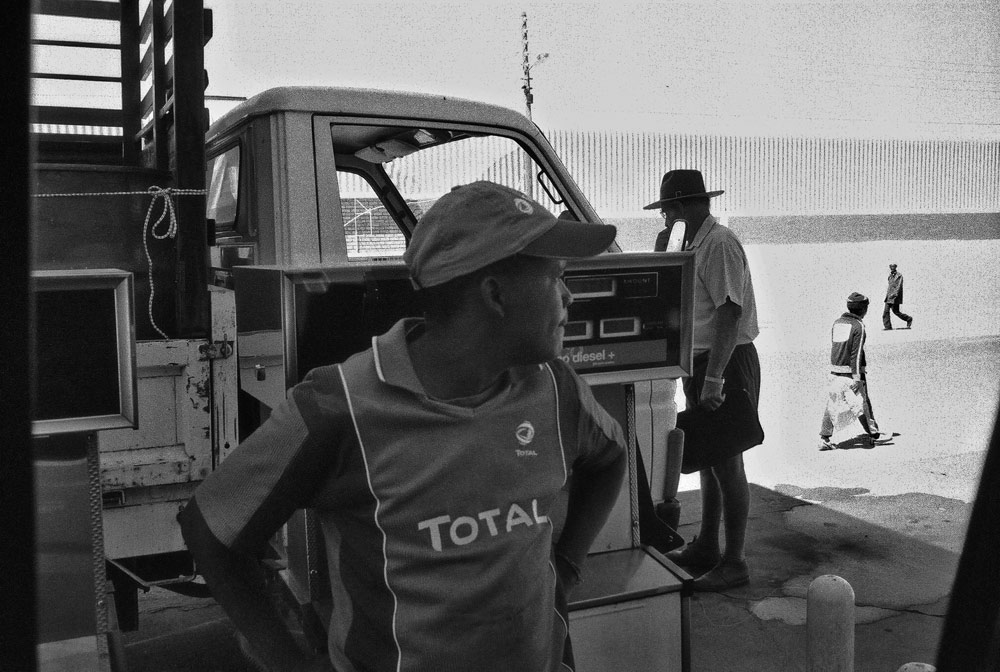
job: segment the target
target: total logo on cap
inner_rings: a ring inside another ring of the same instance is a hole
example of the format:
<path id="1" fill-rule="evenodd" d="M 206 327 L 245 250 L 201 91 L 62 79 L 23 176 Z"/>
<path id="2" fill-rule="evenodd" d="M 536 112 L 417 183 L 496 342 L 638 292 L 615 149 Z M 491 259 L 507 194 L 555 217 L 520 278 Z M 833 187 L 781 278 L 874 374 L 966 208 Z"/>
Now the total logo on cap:
<path id="1" fill-rule="evenodd" d="M 521 212 L 527 215 L 533 214 L 534 209 L 530 203 L 526 200 L 522 198 L 515 198 L 514 203 L 516 208 Z"/>

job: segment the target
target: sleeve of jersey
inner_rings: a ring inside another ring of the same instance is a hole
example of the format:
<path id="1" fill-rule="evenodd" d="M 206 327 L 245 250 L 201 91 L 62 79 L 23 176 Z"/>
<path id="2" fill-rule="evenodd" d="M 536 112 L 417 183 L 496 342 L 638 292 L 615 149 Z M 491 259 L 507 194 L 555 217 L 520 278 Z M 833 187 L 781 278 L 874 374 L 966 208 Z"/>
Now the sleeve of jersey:
<path id="1" fill-rule="evenodd" d="M 863 351 L 864 331 L 862 324 L 853 324 L 852 327 L 850 347 L 850 364 L 852 375 L 855 379 L 860 377 L 862 355 Z"/>
<path id="2" fill-rule="evenodd" d="M 731 234 L 720 238 L 707 253 L 699 273 L 715 306 L 718 307 L 725 304 L 727 298 L 741 307 L 745 291 L 746 273 L 746 258 L 737 240 Z"/>
<path id="3" fill-rule="evenodd" d="M 588 385 L 566 364 L 560 360 L 554 360 L 553 367 L 559 390 L 561 423 L 564 444 L 569 462 L 574 468 L 599 469 L 613 462 L 625 450 L 626 440 L 619 424 L 595 399 Z"/>
<path id="4" fill-rule="evenodd" d="M 346 407 L 334 366 L 310 373 L 271 414 L 269 418 L 230 455 L 196 490 L 194 498 L 212 534 L 225 546 L 242 552 L 257 553 L 296 509 L 309 506 L 313 496 L 336 469 L 338 450 L 342 444 L 342 432 L 338 431 L 339 410 Z"/>

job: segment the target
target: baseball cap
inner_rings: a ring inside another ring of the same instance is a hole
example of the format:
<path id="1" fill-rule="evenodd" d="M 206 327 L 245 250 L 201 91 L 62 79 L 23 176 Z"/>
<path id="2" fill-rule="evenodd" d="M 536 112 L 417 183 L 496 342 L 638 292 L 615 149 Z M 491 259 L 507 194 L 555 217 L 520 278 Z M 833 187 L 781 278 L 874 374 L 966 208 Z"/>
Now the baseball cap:
<path id="1" fill-rule="evenodd" d="M 517 190 L 488 181 L 478 181 L 469 184 L 457 186 L 437 200 L 427 211 L 415 229 L 403 257 L 414 285 L 418 289 L 436 286 L 516 254 L 547 258 L 565 259 L 591 257 L 607 249 L 615 239 L 616 226 L 559 219 L 541 205 Z"/>
<path id="2" fill-rule="evenodd" d="M 847 299 L 847 304 L 864 304 L 869 302 L 869 299 L 864 295 L 858 292 L 852 292 Z"/>

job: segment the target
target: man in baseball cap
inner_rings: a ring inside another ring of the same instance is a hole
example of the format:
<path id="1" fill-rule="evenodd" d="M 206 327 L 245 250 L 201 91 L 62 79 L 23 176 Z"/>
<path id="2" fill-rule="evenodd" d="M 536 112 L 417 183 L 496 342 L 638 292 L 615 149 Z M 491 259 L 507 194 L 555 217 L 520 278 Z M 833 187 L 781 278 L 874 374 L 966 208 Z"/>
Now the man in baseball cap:
<path id="1" fill-rule="evenodd" d="M 262 660 L 275 669 L 399 669 L 453 669 L 497 672 L 572 668 L 566 593 L 579 582 L 588 550 L 616 502 L 626 466 L 626 441 L 618 423 L 596 402 L 588 387 L 559 356 L 571 296 L 562 279 L 567 259 L 596 255 L 613 243 L 615 227 L 558 219 L 525 195 L 501 185 L 481 181 L 456 188 L 433 204 L 416 227 L 405 256 L 425 317 L 403 319 L 346 362 L 314 369 L 200 487 L 179 517 L 187 543 L 214 594 Z M 306 661 L 256 585 L 243 570 L 292 511 L 310 507 L 325 532 L 333 599 L 327 660 Z M 562 521 L 558 542 L 552 537 L 556 521 Z"/>
<path id="2" fill-rule="evenodd" d="M 875 419 L 867 388 L 865 351 L 866 329 L 863 320 L 869 309 L 869 298 L 859 292 L 851 292 L 846 301 L 847 311 L 835 320 L 831 328 L 831 346 L 830 369 L 827 393 L 828 398 L 821 422 L 819 447 L 821 451 L 832 450 L 838 446 L 830 439 L 838 427 L 837 421 L 842 409 L 851 408 L 868 436 L 869 443 L 873 445 L 882 436 Z"/>

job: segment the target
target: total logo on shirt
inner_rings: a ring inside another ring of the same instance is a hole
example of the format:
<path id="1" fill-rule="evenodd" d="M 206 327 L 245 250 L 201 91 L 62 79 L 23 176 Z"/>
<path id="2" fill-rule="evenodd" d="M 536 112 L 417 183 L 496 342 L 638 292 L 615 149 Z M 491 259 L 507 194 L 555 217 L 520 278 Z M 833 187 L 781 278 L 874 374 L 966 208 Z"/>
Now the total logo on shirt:
<path id="1" fill-rule="evenodd" d="M 417 522 L 417 530 L 428 532 L 428 539 L 433 550 L 440 552 L 450 539 L 451 546 L 463 546 L 473 542 L 482 535 L 493 537 L 503 534 L 509 534 L 519 527 L 529 528 L 550 522 L 548 516 L 540 512 L 538 500 L 534 499 L 522 506 L 515 502 L 510 504 L 505 513 L 499 507 L 469 515 L 461 515 L 453 518 L 447 514 Z"/>
<path id="2" fill-rule="evenodd" d="M 521 448 L 515 449 L 515 452 L 518 457 L 537 457 L 537 451 L 526 448 L 533 440 L 535 435 L 535 431 L 534 427 L 530 421 L 525 420 L 515 429 L 515 437 L 518 443 L 525 448 Z"/>

